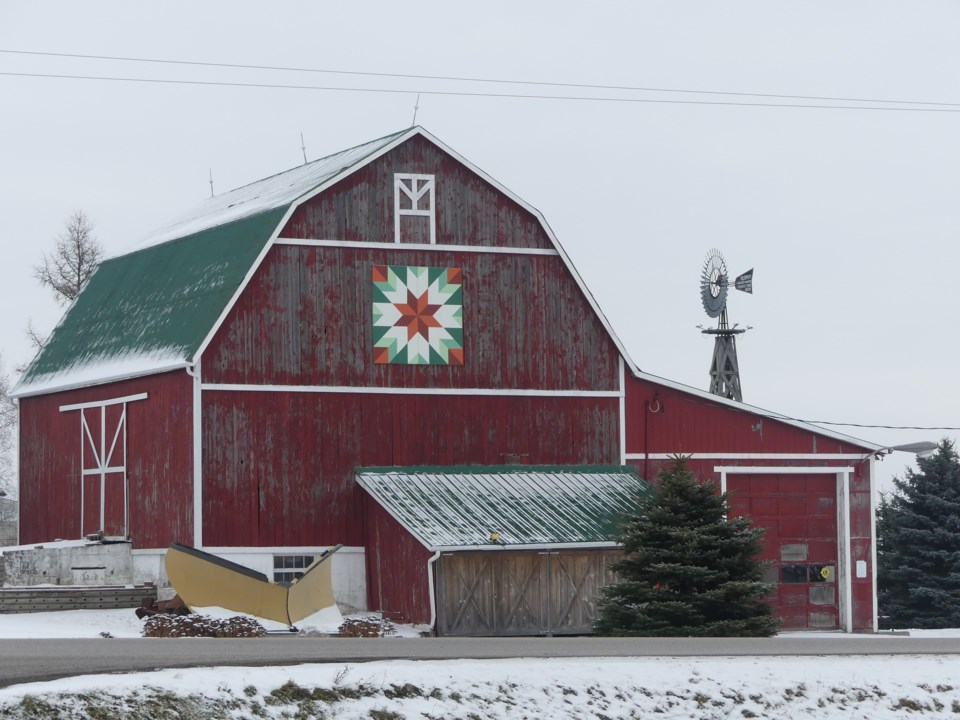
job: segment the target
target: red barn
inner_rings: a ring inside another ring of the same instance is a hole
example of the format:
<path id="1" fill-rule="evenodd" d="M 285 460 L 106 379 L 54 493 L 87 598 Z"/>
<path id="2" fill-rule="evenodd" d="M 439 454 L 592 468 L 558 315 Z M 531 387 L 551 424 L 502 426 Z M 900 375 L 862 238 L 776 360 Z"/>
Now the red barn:
<path id="1" fill-rule="evenodd" d="M 570 507 L 581 507 L 603 487 L 636 492 L 624 465 L 646 479 L 674 453 L 691 454 L 694 469 L 733 492 L 733 506 L 768 528 L 766 549 L 784 628 L 876 629 L 872 465 L 877 446 L 642 373 L 632 362 L 540 213 L 420 127 L 414 127 L 214 197 L 135 251 L 103 262 L 19 383 L 21 543 L 97 534 L 130 541 L 142 578 L 162 576 L 163 551 L 173 541 L 196 545 L 284 578 L 322 548 L 344 543 L 333 568 L 339 602 L 433 622 L 439 592 L 451 592 L 452 570 L 441 588 L 437 558 L 458 552 L 517 559 L 511 552 L 607 552 L 614 546 L 600 516 L 558 528 L 555 488 L 570 484 Z M 454 497 L 447 516 L 460 523 L 447 540 L 424 532 L 440 489 Z M 570 603 L 589 608 L 603 571 L 581 570 Z M 388 480 L 423 466 L 435 467 L 421 484 L 392 493 Z M 558 559 L 548 571 L 529 565 L 520 588 L 545 571 L 543 587 L 571 569 Z M 514 505 L 526 508 L 506 540 L 495 526 Z M 490 465 L 486 489 L 449 480 Z M 494 519 L 469 491 L 503 500 Z M 587 467 L 578 482 L 570 466 Z"/>

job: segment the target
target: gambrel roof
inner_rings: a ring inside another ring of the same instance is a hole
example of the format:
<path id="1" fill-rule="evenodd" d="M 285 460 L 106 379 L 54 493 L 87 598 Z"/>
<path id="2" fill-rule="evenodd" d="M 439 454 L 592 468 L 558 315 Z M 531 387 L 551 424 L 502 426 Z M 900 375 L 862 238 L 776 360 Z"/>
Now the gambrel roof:
<path id="1" fill-rule="evenodd" d="M 279 208 L 286 208 L 299 200 L 306 194 L 322 186 L 332 178 L 339 178 L 359 167 L 407 132 L 395 133 L 302 165 L 210 198 L 200 205 L 193 211 L 177 219 L 165 227 L 149 236 L 141 245 L 151 245 L 196 234 L 202 231 Z"/>
<path id="2" fill-rule="evenodd" d="M 310 196 L 332 179 L 339 179 L 411 134 L 409 129 L 351 148 L 208 199 L 194 210 L 149 236 L 135 251 L 103 261 L 12 392 L 16 398 L 187 367 L 193 364 L 199 351 L 290 211 L 306 194 Z"/>
<path id="3" fill-rule="evenodd" d="M 469 466 L 441 468 L 362 468 L 357 471 L 356 480 L 392 517 L 429 550 L 469 549 L 534 546 L 615 546 L 622 515 L 636 510 L 636 497 L 653 491 L 630 467 L 546 467 L 532 466 L 500 467 Z"/>
<path id="4" fill-rule="evenodd" d="M 285 211 L 280 208 L 212 228 L 172 241 L 103 262 L 52 334 L 45 346 L 24 374 L 13 394 L 25 395 L 123 377 L 130 377 L 189 366 L 193 355 L 235 293 Z"/>
<path id="5" fill-rule="evenodd" d="M 193 366 L 225 314 L 296 207 L 416 135 L 423 136 L 536 217 L 630 368 L 637 369 L 540 212 L 420 127 L 416 126 L 357 146 L 208 199 L 194 210 L 145 239 L 137 250 L 103 262 L 13 390 L 13 397 L 36 395 Z"/>
<path id="6" fill-rule="evenodd" d="M 399 145 L 420 134 L 535 217 L 623 358 L 625 370 L 640 378 L 721 404 L 871 449 L 879 446 L 685 385 L 644 373 L 636 366 L 541 213 L 421 127 L 415 126 L 334 154 L 213 197 L 152 235 L 132 252 L 103 261 L 11 393 L 14 398 L 37 395 L 193 366 L 296 208 Z"/>

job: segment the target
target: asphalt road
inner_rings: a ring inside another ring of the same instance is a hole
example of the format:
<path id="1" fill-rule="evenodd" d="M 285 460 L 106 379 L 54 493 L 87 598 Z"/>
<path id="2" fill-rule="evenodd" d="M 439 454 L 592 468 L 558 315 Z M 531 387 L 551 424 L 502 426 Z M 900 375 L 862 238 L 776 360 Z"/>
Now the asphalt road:
<path id="1" fill-rule="evenodd" d="M 0 639 L 0 687 L 83 674 L 139 671 L 198 666 L 267 666 L 312 663 L 343 663 L 385 660 L 487 659 L 525 657 L 547 658 L 558 657 L 810 656 L 815 655 L 960 655 L 960 638 L 914 638 L 899 636 L 872 636 L 848 637 L 827 634 L 823 637 L 781 637 L 769 639 L 683 639 L 578 637 L 574 638 L 398 638 L 374 639 L 311 638 L 279 636 L 262 639 Z"/>

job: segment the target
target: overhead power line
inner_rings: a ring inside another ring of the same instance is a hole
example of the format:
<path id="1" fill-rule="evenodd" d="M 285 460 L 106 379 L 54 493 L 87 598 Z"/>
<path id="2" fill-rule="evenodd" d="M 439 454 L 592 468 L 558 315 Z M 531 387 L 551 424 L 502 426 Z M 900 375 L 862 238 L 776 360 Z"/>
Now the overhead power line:
<path id="1" fill-rule="evenodd" d="M 960 427 L 944 426 L 899 425 L 885 424 L 872 424 L 809 419 L 796 417 L 751 406 L 737 407 L 726 405 L 727 408 L 744 414 L 755 415 L 759 414 L 766 418 L 788 422 L 794 422 L 815 425 L 862 428 L 867 429 L 910 430 L 929 431 L 960 431 Z M 685 402 L 700 405 L 708 405 L 710 401 L 701 397 L 689 397 Z"/>
<path id="2" fill-rule="evenodd" d="M 705 95 L 780 100 L 800 100 L 818 103 L 872 103 L 876 105 L 906 106 L 892 108 L 809 104 L 718 101 L 711 102 L 664 99 L 553 95 L 526 93 L 494 93 L 484 92 L 407 90 L 380 88 L 352 88 L 261 83 L 245 83 L 217 81 L 163 80 L 144 78 L 125 78 L 109 76 L 69 75 L 38 73 L 1 73 L 16 76 L 181 84 L 200 84 L 226 86 L 332 91 L 337 90 L 356 92 L 420 92 L 424 94 L 559 100 L 719 105 L 828 109 L 889 110 L 906 110 L 926 112 L 935 112 L 937 108 L 960 108 L 960 103 L 810 95 L 762 93 L 619 85 L 506 79 L 502 78 L 395 73 L 217 62 L 51 52 L 5 49 L 0 49 L 0 53 L 22 55 L 108 61 L 265 71 L 298 72 L 397 79 L 532 86 L 607 91 Z M 931 107 L 921 109 L 918 105 Z"/>
<path id="3" fill-rule="evenodd" d="M 717 106 L 759 107 L 776 108 L 840 110 L 897 112 L 960 113 L 960 106 L 955 108 L 941 107 L 886 107 L 842 105 L 752 102 L 708 100 L 687 100 L 660 98 L 640 98 L 560 95 L 430 90 L 412 89 L 352 87 L 195 80 L 45 73 L 7 72 L 0 71 L 0 76 L 35 78 L 123 82 L 174 85 L 325 91 L 398 94 L 419 94 L 423 95 L 568 101 Z"/>
<path id="4" fill-rule="evenodd" d="M 816 420 L 803 420 L 775 414 L 774 419 L 788 420 L 818 425 L 839 426 L 874 429 L 910 430 L 933 431 L 960 431 L 960 427 L 938 426 L 913 426 L 870 424 Z"/>

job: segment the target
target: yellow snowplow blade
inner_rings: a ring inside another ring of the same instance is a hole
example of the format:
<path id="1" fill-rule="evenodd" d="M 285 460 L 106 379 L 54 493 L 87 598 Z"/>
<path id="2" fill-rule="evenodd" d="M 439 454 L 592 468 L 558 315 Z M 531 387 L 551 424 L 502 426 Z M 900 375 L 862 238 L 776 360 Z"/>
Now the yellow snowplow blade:
<path id="1" fill-rule="evenodd" d="M 263 574 L 233 562 L 185 545 L 173 543 L 167 551 L 165 565 L 169 582 L 184 602 L 191 608 L 217 606 L 290 625 L 323 609 L 335 605 L 332 588 L 330 556 L 340 549 L 340 545 L 321 554 L 290 587 L 275 584 Z"/>

